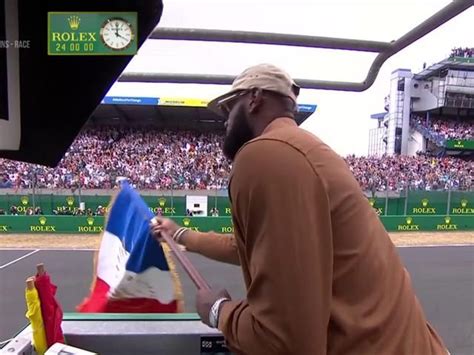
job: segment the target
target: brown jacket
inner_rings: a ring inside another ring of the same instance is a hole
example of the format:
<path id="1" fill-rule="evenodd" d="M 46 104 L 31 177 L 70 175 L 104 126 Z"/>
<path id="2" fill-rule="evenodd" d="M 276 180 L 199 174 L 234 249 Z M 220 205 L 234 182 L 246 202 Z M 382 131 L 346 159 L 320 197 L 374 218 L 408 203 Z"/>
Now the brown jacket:
<path id="1" fill-rule="evenodd" d="M 370 205 L 343 159 L 313 135 L 298 127 L 292 119 L 281 118 L 272 122 L 262 135 L 243 146 L 235 160 L 229 185 L 235 238 L 207 233 L 194 238 L 188 249 L 218 260 L 241 264 L 247 291 L 247 300 L 225 302 L 221 309 L 219 325 L 231 349 L 237 353 L 262 355 L 279 354 L 436 355 L 447 355 L 446 349 L 441 339 L 427 322 L 421 306 L 415 295 L 409 276 L 379 218 Z"/>

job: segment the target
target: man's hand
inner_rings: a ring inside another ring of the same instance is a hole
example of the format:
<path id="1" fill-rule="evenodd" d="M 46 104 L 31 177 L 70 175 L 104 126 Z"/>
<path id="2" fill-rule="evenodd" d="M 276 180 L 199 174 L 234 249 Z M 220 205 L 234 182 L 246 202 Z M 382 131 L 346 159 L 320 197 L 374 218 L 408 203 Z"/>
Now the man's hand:
<path id="1" fill-rule="evenodd" d="M 211 327 L 209 316 L 209 311 L 210 313 L 211 308 L 216 301 L 221 298 L 226 298 L 232 300 L 227 290 L 222 289 L 218 291 L 212 290 L 198 290 L 196 297 L 196 310 L 200 317 L 202 322 Z"/>
<path id="2" fill-rule="evenodd" d="M 179 225 L 177 224 L 172 220 L 168 218 L 159 216 L 155 216 L 154 219 L 155 219 L 157 223 L 156 224 L 152 223 L 150 223 L 150 227 L 152 232 L 153 237 L 154 237 L 159 241 L 161 242 L 162 240 L 161 236 L 161 232 L 163 232 L 170 236 L 170 237 L 174 235 L 175 232 L 179 229 Z"/>

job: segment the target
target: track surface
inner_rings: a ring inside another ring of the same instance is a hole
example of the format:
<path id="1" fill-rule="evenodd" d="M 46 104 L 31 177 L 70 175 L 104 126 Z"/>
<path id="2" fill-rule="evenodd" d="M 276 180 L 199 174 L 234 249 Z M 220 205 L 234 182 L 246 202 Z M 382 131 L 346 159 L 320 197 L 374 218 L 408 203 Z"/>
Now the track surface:
<path id="1" fill-rule="evenodd" d="M 414 286 L 429 321 L 441 335 L 452 354 L 467 355 L 474 355 L 474 246 L 447 247 L 424 247 L 398 248 L 399 252 L 411 275 Z M 27 277 L 34 274 L 36 264 L 43 262 L 58 287 L 57 296 L 65 312 L 74 312 L 76 306 L 88 295 L 92 273 L 92 251 L 23 249 L 21 250 L 0 250 L 0 341 L 10 338 L 27 324 L 25 316 L 24 282 Z M 238 267 L 221 264 L 190 254 L 190 258 L 206 279 L 213 285 L 227 288 L 234 298 L 244 297 L 243 281 Z M 178 265 L 184 290 L 186 311 L 193 313 L 195 288 Z"/>

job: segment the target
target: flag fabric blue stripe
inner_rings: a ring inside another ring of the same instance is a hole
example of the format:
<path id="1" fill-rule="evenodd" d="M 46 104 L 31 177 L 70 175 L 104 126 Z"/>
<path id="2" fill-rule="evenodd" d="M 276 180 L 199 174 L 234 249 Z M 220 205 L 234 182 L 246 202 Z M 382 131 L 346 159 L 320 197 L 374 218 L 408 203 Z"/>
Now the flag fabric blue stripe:
<path id="1" fill-rule="evenodd" d="M 142 272 L 152 266 L 168 272 L 169 268 L 163 250 L 157 241 L 152 236 L 149 226 L 150 220 L 155 217 L 141 197 L 127 182 L 123 182 L 120 191 L 116 197 L 109 213 L 106 231 L 118 237 L 122 242 L 125 248 L 130 254 L 126 267 L 127 270 L 138 273 Z"/>

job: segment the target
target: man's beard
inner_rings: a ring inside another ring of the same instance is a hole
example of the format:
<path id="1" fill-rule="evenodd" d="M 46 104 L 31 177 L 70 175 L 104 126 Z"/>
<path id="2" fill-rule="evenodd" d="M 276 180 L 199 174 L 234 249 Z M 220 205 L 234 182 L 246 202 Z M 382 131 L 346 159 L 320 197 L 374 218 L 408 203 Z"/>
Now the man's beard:
<path id="1" fill-rule="evenodd" d="M 234 124 L 226 134 L 223 144 L 223 153 L 229 160 L 233 161 L 237 153 L 242 146 L 247 142 L 254 138 L 252 131 L 247 122 L 246 116 L 246 112 L 244 112 L 242 106 L 236 114 L 236 119 Z"/>

